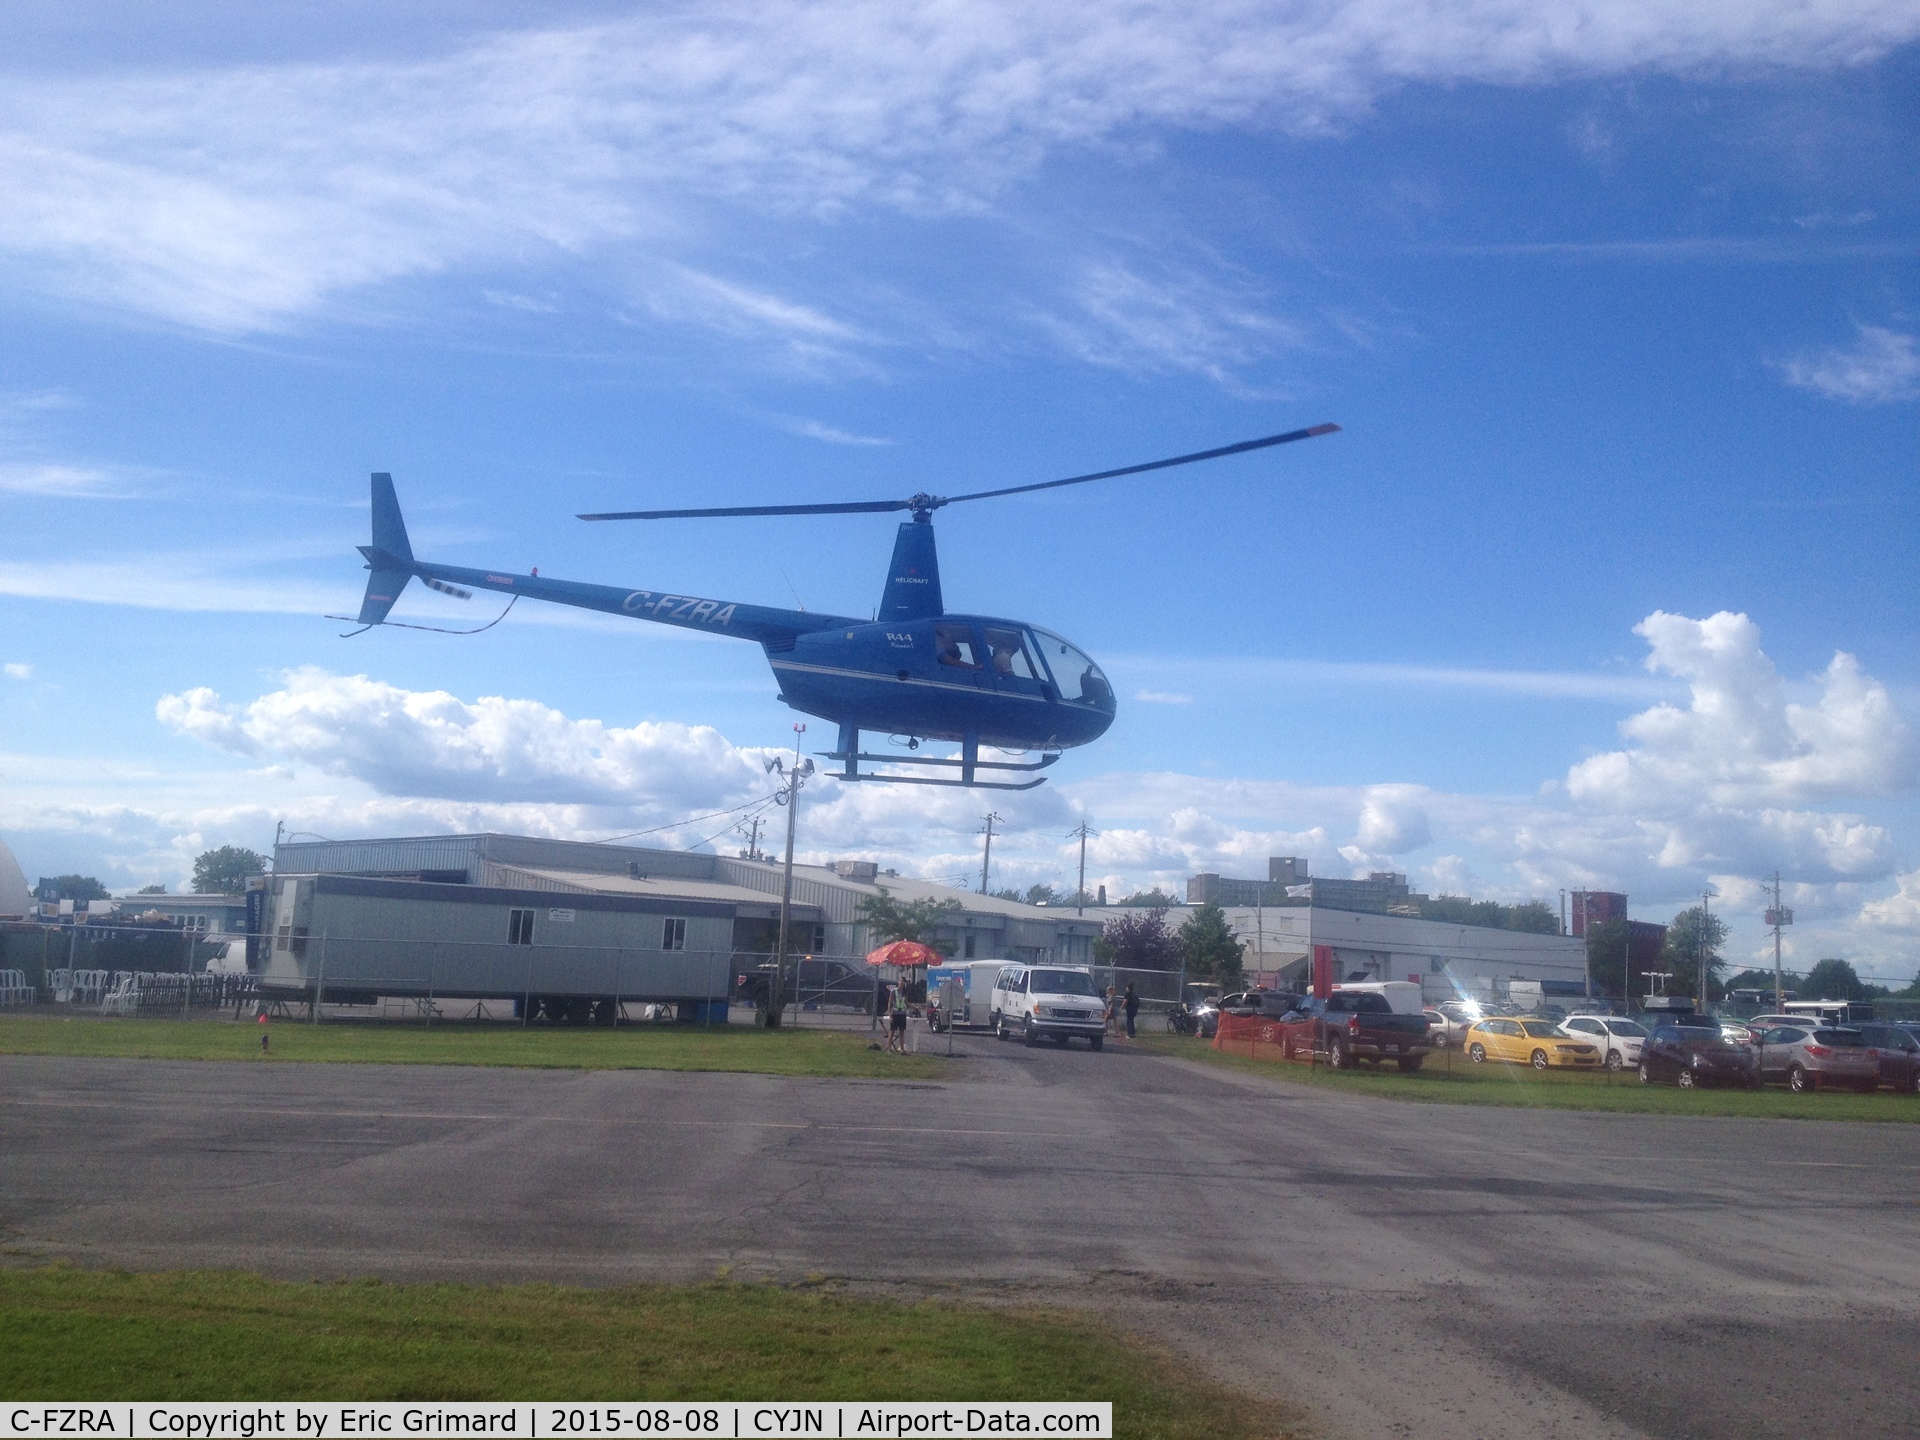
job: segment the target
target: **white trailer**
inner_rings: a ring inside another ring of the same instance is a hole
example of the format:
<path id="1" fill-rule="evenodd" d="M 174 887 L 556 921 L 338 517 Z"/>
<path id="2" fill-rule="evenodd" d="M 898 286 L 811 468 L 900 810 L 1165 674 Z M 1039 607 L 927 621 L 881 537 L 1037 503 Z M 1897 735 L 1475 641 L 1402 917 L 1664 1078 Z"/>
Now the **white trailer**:
<path id="1" fill-rule="evenodd" d="M 1337 984 L 1332 987 L 1334 991 L 1368 992 L 1383 995 L 1388 1001 L 1394 1013 L 1414 1015 L 1424 1013 L 1423 989 L 1420 984 L 1408 981 L 1377 981 Z"/>
<path id="2" fill-rule="evenodd" d="M 930 967 L 927 978 L 928 988 L 927 1011 L 929 1026 L 936 1031 L 950 1027 L 983 1029 L 989 1026 L 992 991 L 1000 971 L 1007 962 L 1000 960 L 974 960 Z M 951 977 L 959 980 L 964 999 L 961 1005 L 951 1017 L 942 1011 L 945 983 Z"/>

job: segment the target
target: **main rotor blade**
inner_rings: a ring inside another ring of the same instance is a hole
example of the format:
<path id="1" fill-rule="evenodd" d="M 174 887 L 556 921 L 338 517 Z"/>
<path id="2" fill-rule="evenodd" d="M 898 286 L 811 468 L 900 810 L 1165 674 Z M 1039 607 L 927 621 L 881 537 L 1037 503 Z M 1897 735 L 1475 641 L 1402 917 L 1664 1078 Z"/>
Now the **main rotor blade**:
<path id="1" fill-rule="evenodd" d="M 1338 424 L 1326 423 L 1311 427 L 1171 458 L 1063 479 L 945 497 L 946 503 L 1004 496 L 1067 486 L 1159 470 L 1251 451 L 1336 432 L 1341 428 Z"/>
<path id="2" fill-rule="evenodd" d="M 910 503 L 902 500 L 885 501 L 653 510 L 580 514 L 577 518 L 588 521 L 635 520 L 657 520 L 661 519 L 876 513 L 911 509 Z"/>

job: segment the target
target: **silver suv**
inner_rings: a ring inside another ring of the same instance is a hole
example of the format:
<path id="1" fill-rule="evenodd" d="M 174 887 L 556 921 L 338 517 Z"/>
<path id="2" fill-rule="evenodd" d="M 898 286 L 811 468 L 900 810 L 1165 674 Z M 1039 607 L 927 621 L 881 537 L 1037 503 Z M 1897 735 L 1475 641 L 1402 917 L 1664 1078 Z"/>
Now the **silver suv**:
<path id="1" fill-rule="evenodd" d="M 1755 1037 L 1762 1082 L 1783 1082 L 1796 1093 L 1820 1088 L 1849 1087 L 1867 1093 L 1877 1090 L 1880 1083 L 1880 1056 L 1858 1030 L 1833 1028 L 1803 1022 L 1769 1027 Z"/>

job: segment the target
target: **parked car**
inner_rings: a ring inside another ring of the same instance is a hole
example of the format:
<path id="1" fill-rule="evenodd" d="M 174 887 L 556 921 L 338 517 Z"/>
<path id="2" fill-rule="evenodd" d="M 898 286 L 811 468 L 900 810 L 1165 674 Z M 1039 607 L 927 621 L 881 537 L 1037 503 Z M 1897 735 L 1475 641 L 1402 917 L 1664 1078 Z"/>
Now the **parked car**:
<path id="1" fill-rule="evenodd" d="M 1084 967 L 1003 964 L 991 993 L 991 1019 L 997 1037 L 1004 1040 L 1018 1034 L 1029 1047 L 1046 1037 L 1065 1047 L 1074 1036 L 1084 1037 L 1095 1051 L 1102 1049 L 1105 1032 L 1105 1005 L 1095 986 L 1091 971 Z"/>
<path id="2" fill-rule="evenodd" d="M 1424 1009 L 1429 1021 L 1431 1036 L 1436 1046 L 1458 1046 L 1462 1041 L 1466 1030 L 1483 1016 L 1479 1006 L 1470 1002 L 1444 1001 L 1437 1005 Z"/>
<path id="3" fill-rule="evenodd" d="M 1802 1020 L 1794 1024 L 1774 1026 L 1762 1032 L 1757 1048 L 1762 1079 L 1767 1082 L 1783 1082 L 1796 1093 L 1844 1085 L 1867 1093 L 1877 1089 L 1880 1083 L 1880 1058 L 1858 1030 L 1817 1027 Z"/>
<path id="4" fill-rule="evenodd" d="M 782 994 L 783 1003 L 811 1007 L 820 1005 L 843 1006 L 871 1014 L 876 1001 L 876 984 L 872 971 L 837 960 L 789 959 L 785 972 Z M 771 987 L 775 966 L 764 963 L 738 977 L 735 1002 L 757 1006 L 765 1004 Z"/>
<path id="5" fill-rule="evenodd" d="M 1911 1029 L 1894 1024 L 1868 1023 L 1857 1027 L 1865 1041 L 1880 1053 L 1880 1084 L 1904 1093 L 1920 1094 L 1920 1040 Z"/>
<path id="6" fill-rule="evenodd" d="M 1754 1048 L 1725 1038 L 1716 1022 L 1692 1025 L 1664 1024 L 1655 1027 L 1642 1044 L 1637 1070 L 1642 1085 L 1669 1079 L 1683 1088 L 1718 1084 L 1757 1087 L 1761 1079 Z"/>
<path id="7" fill-rule="evenodd" d="M 1531 1065 L 1542 1070 L 1552 1067 L 1594 1068 L 1603 1063 L 1597 1043 L 1577 1038 L 1550 1020 L 1502 1017 L 1494 1017 L 1477 1022 L 1466 1033 L 1466 1054 L 1473 1063 L 1484 1063 L 1490 1060 Z"/>
<path id="8" fill-rule="evenodd" d="M 1260 989 L 1246 992 L 1239 992 L 1225 996 L 1217 1004 L 1221 1012 L 1243 1018 L 1257 1015 L 1278 1019 L 1296 1010 L 1305 997 L 1298 994 Z"/>
<path id="9" fill-rule="evenodd" d="M 1337 991 L 1325 999 L 1298 996 L 1296 1007 L 1276 1022 L 1277 1039 L 1285 1058 L 1304 1060 L 1324 1058 L 1330 1069 L 1342 1069 L 1361 1062 L 1373 1067 L 1390 1059 L 1402 1072 L 1416 1072 L 1433 1046 L 1425 1014 L 1397 1014 L 1386 996 L 1367 990 Z"/>
<path id="10" fill-rule="evenodd" d="M 1588 1040 L 1600 1049 L 1607 1069 L 1616 1071 L 1637 1066 L 1648 1031 L 1635 1021 L 1611 1015 L 1583 1015 L 1577 1014 L 1560 1023 L 1562 1028 L 1576 1039 Z"/>

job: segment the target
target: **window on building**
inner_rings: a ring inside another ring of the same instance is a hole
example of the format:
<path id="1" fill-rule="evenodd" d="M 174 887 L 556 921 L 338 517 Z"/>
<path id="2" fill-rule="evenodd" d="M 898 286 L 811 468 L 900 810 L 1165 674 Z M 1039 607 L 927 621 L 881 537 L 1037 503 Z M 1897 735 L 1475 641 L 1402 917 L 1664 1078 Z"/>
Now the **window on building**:
<path id="1" fill-rule="evenodd" d="M 682 918 L 666 918 L 663 925 L 662 949 L 669 951 L 683 951 L 686 947 L 686 920 Z"/>
<path id="2" fill-rule="evenodd" d="M 508 943 L 516 945 L 532 945 L 534 936 L 534 922 L 535 912 L 532 908 L 522 909 L 516 908 L 509 911 Z"/>

